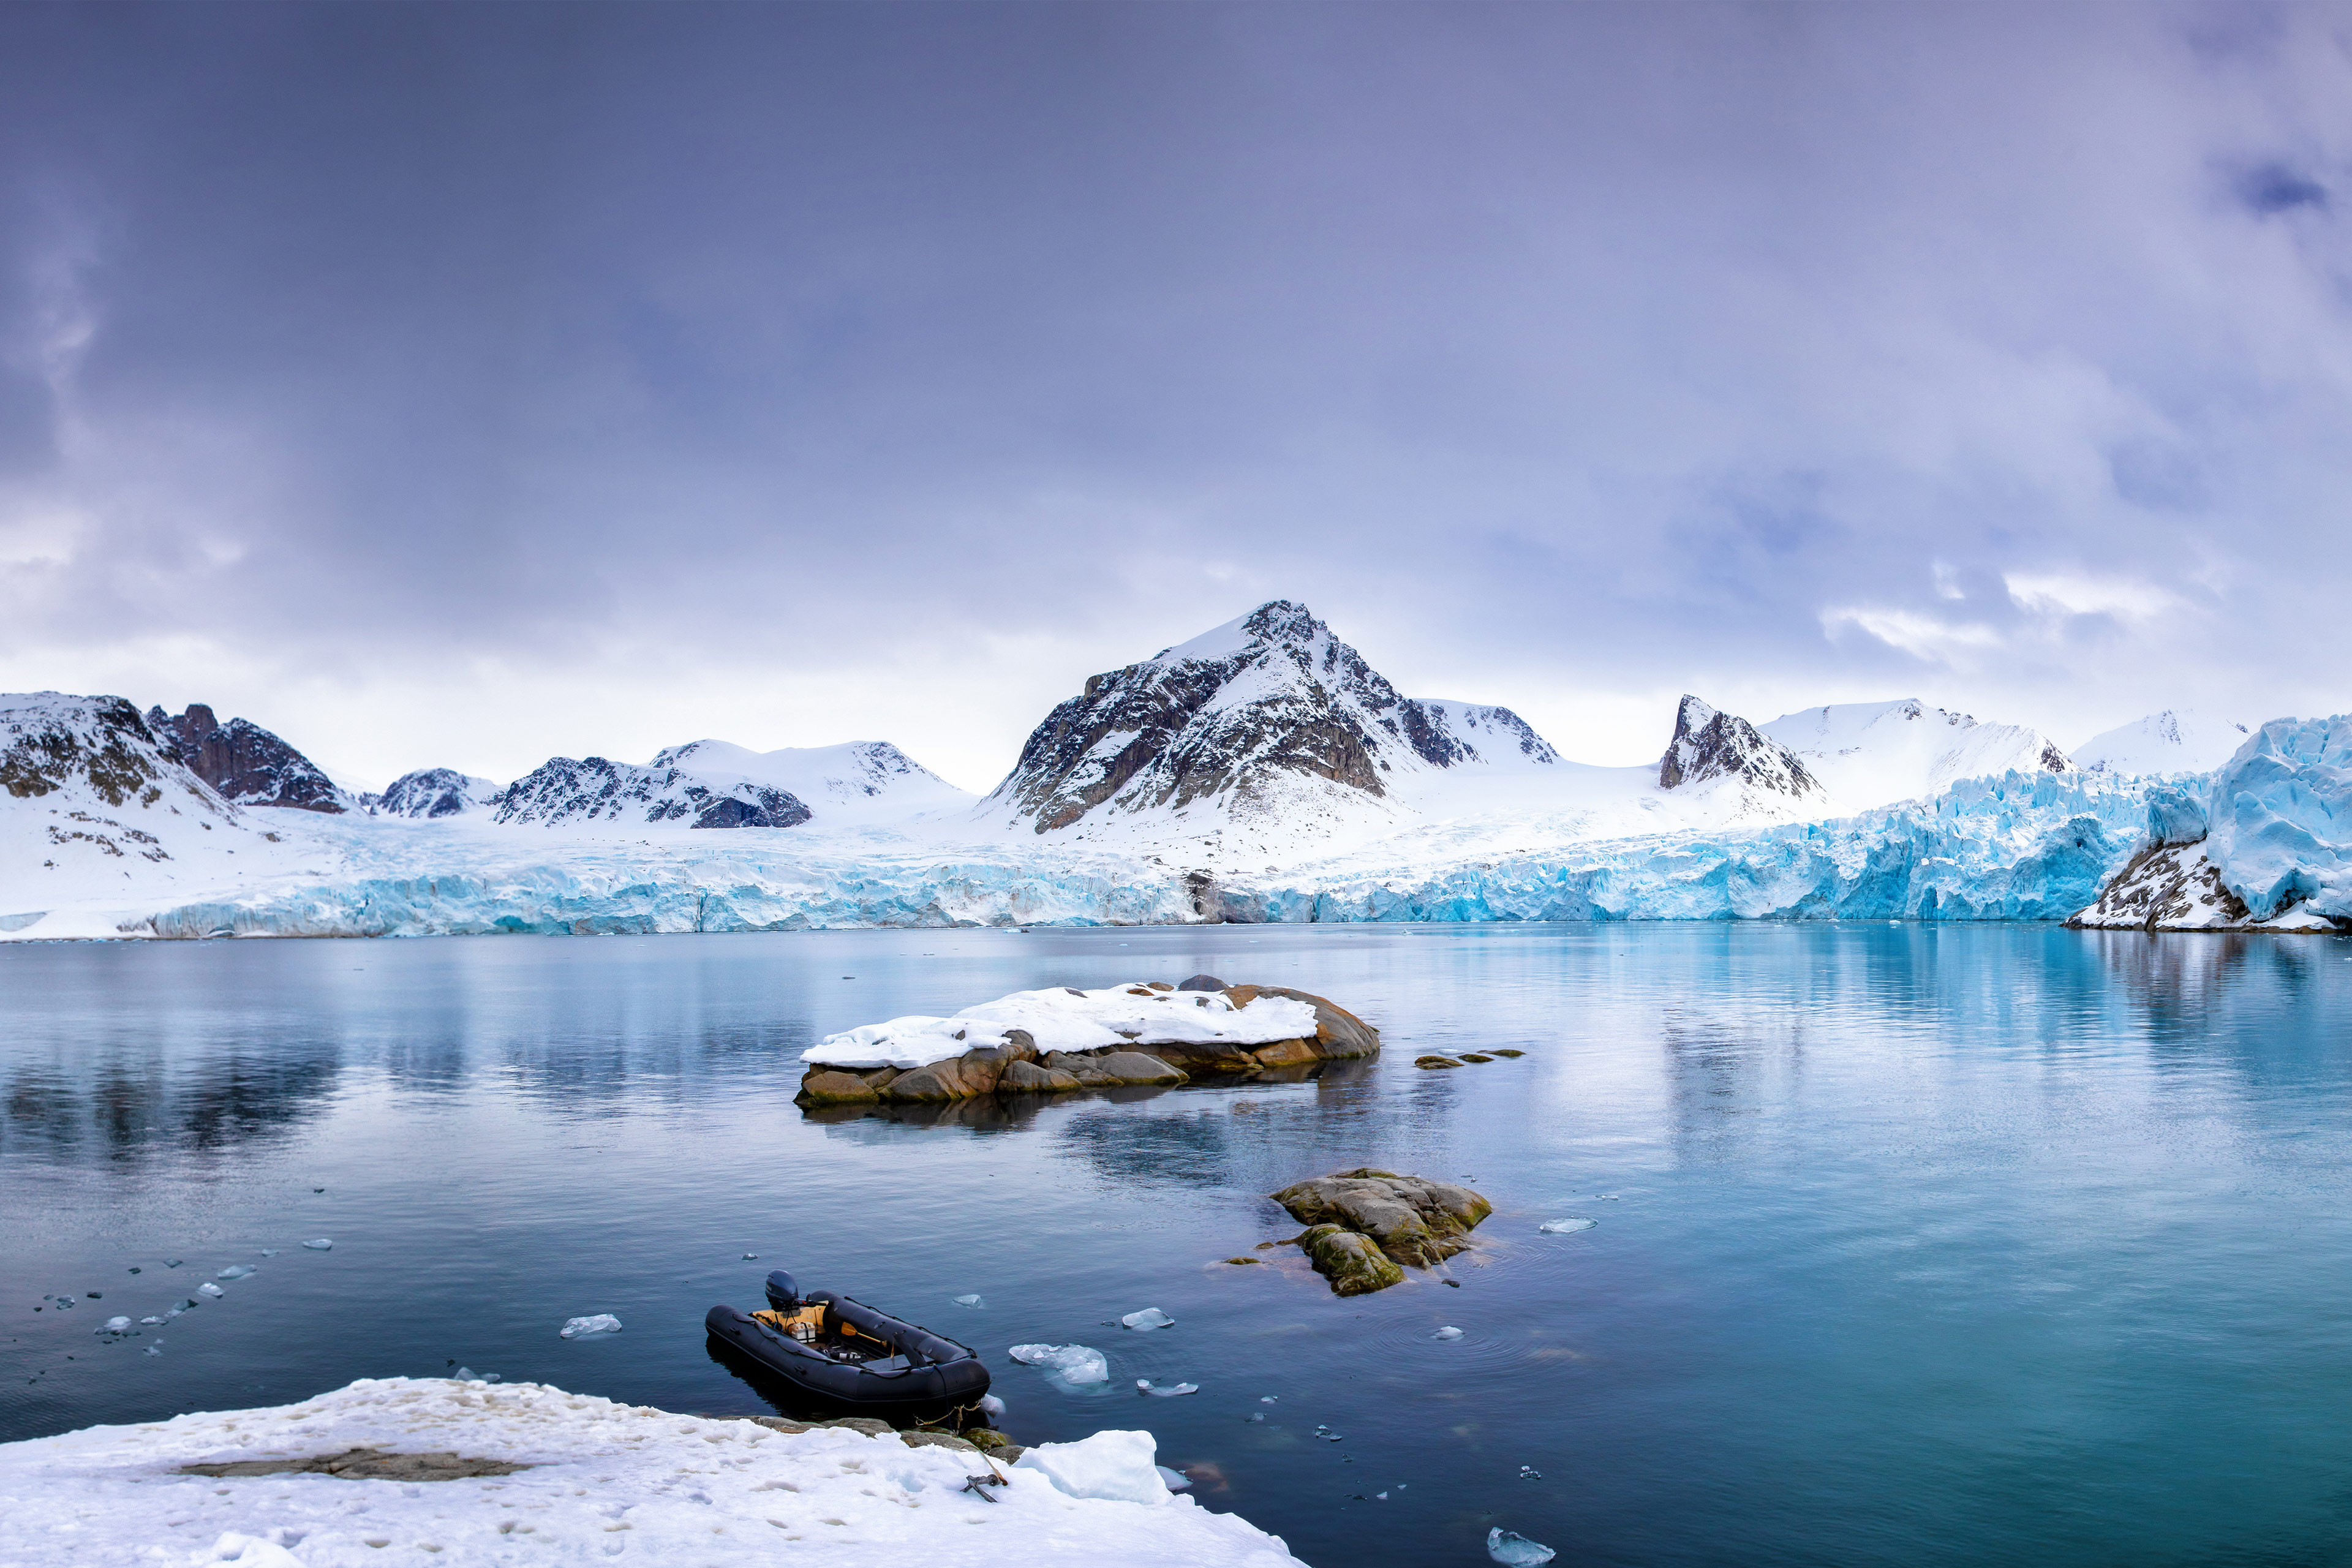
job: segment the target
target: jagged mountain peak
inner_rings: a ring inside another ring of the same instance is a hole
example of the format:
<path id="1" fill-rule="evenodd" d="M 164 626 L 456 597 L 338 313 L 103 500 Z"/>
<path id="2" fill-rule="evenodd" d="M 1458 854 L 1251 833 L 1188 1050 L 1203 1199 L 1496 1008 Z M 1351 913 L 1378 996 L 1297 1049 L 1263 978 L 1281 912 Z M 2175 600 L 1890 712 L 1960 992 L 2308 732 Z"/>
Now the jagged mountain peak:
<path id="1" fill-rule="evenodd" d="M 373 803 L 373 815 L 433 820 L 492 808 L 499 804 L 500 792 L 493 781 L 443 768 L 415 770 L 392 783 Z"/>
<path id="2" fill-rule="evenodd" d="M 1731 777 L 1753 787 L 1801 799 L 1826 792 L 1792 752 L 1762 735 L 1748 720 L 1716 709 L 1696 697 L 1686 693 L 1680 701 L 1675 734 L 1661 762 L 1658 784 L 1666 791 Z"/>
<path id="3" fill-rule="evenodd" d="M 1402 778 L 1470 764 L 1552 766 L 1558 754 L 1508 709 L 1407 699 L 1301 603 L 1276 600 L 1150 658 L 1092 677 L 1033 731 L 1014 769 L 990 797 L 1042 835 L 1093 820 L 1202 812 L 1268 828 L 1344 816 L 1363 803 L 1387 800 Z"/>
<path id="4" fill-rule="evenodd" d="M 145 722 L 162 744 L 202 780 L 226 799 L 238 805 L 280 806 L 337 815 L 349 809 L 350 800 L 320 767 L 278 736 L 240 717 L 221 724 L 210 706 L 192 703 L 182 715 L 173 716 L 157 705 L 145 715 Z"/>

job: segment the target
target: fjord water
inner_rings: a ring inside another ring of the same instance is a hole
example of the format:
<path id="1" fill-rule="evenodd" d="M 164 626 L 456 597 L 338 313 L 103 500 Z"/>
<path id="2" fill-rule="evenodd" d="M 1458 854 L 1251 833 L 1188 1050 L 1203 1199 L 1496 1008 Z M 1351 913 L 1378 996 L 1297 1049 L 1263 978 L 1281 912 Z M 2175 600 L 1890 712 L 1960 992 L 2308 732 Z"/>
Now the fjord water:
<path id="1" fill-rule="evenodd" d="M 0 949 L 0 1232 L 7 1236 L 0 1439 L 300 1397 L 361 1376 L 487 1371 L 681 1411 L 755 1413 L 767 1406 L 705 1350 L 700 1316 L 713 1300 L 752 1305 L 763 1270 L 781 1266 L 973 1343 L 988 1357 L 1016 1441 L 1148 1426 L 1209 1507 L 1241 1510 L 1312 1563 L 1480 1562 L 1494 1523 L 1588 1563 L 2305 1563 L 2352 1553 L 2351 942 L 2075 932 L 2043 927 L 1715 925 L 1266 928 L 26 946 Z M 823 1032 L 1045 984 L 1181 977 L 1197 970 L 1326 993 L 1383 1027 L 1384 1055 L 1306 1082 L 1097 1095 L 995 1115 L 812 1121 L 793 1108 L 797 1053 Z M 1297 1229 L 1263 1194 L 1297 1177 L 1362 1163 L 1469 1182 L 1496 1205 L 1454 1275 L 1343 1301 L 1268 1241 Z M 1108 1352 L 1114 1380 L 1092 1398 L 1057 1392 L 1003 1352 L 1021 1341 L 1088 1343 Z M 234 1263 L 259 1268 L 166 1326 L 113 1343 L 92 1333 L 112 1313 L 148 1316 Z M 1528 1054 L 1452 1071 L 1417 1070 L 1414 1056 L 1487 1046 Z M 621 1334 L 562 1342 L 566 1318 L 614 1312 Z M 1153 1305 L 1177 1326 L 1137 1334 L 1116 1319 Z M 1136 1379 L 1198 1383 L 1187 1398 L 1139 1397 Z"/>

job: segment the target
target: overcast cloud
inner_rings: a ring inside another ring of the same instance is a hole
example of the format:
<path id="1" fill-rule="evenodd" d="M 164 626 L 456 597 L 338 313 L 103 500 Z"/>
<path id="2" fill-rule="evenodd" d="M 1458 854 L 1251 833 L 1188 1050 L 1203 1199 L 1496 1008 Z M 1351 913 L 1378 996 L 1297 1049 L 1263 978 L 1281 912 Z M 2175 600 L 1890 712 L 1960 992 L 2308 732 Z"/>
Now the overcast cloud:
<path id="1" fill-rule="evenodd" d="M 2352 709 L 2341 644 L 2352 565 L 2352 9 L 2217 5 L 560 5 L 16 6 L 0 11 L 0 688 L 55 687 L 243 713 L 359 776 L 442 763 L 507 778 L 559 752 L 628 757 L 707 733 L 761 747 L 888 737 L 968 786 L 988 788 L 1045 710 L 1083 680 L 1280 595 L 1305 600 L 1409 692 L 1510 703 L 1581 760 L 1654 757 L 1685 689 L 1760 720 L 1813 702 L 1912 695 L 2045 728 L 2064 744 L 2165 705 L 2260 717 Z"/>

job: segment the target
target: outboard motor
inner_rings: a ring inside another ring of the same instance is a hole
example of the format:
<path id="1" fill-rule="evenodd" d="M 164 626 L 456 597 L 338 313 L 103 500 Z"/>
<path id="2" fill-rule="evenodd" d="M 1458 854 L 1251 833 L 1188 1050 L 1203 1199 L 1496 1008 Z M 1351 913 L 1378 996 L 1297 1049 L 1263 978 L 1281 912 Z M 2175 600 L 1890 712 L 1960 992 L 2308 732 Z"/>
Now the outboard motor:
<path id="1" fill-rule="evenodd" d="M 782 1311 L 789 1311 L 801 1305 L 796 1282 L 789 1272 L 779 1269 L 769 1272 L 765 1281 L 765 1293 L 771 1308 Z"/>

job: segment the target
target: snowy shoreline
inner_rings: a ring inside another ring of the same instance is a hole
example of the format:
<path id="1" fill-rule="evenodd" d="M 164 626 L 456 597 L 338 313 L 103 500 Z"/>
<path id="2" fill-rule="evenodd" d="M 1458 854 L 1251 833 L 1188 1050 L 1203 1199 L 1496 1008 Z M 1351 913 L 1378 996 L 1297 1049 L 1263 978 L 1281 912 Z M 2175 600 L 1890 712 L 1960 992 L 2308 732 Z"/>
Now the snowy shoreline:
<path id="1" fill-rule="evenodd" d="M 295 1405 L 184 1415 L 0 1445 L 0 1560 L 23 1568 L 65 1568 L 99 1563 L 239 1563 L 247 1568 L 334 1568 L 402 1561 L 494 1563 L 573 1561 L 765 1564 L 788 1552 L 794 1561 L 856 1565 L 1135 1564 L 1139 1568 L 1279 1568 L 1297 1563 L 1279 1538 L 1158 1487 L 1148 1434 L 1109 1434 L 1051 1448 L 1089 1463 L 1011 1468 L 986 1500 L 966 1483 L 983 1465 L 968 1454 L 837 1427 L 783 1434 L 748 1419 L 694 1416 L 571 1394 L 546 1384 L 394 1378 L 363 1380 Z M 528 1465 L 511 1474 L 425 1482 L 300 1473 L 222 1477 L 181 1474 L 184 1465 L 333 1455 L 354 1447 L 457 1454 Z"/>

